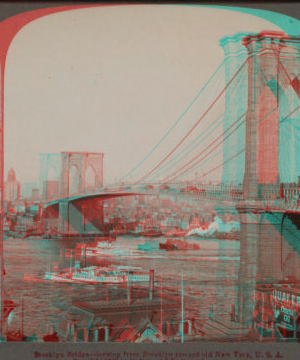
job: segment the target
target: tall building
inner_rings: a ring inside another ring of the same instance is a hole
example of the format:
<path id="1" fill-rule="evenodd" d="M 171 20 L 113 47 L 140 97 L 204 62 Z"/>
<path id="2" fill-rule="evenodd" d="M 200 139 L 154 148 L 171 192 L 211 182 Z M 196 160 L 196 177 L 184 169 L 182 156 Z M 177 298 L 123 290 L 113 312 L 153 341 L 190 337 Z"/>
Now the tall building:
<path id="1" fill-rule="evenodd" d="M 23 199 L 30 200 L 32 196 L 33 189 L 37 189 L 38 187 L 37 183 L 33 182 L 24 182 L 26 183 L 22 183 L 21 190 L 21 195 Z"/>
<path id="2" fill-rule="evenodd" d="M 17 183 L 16 176 L 15 172 L 11 167 L 8 173 L 7 180 L 4 185 L 4 199 L 7 201 L 14 201 L 19 199 L 20 197 L 20 184 L 18 181 Z"/>

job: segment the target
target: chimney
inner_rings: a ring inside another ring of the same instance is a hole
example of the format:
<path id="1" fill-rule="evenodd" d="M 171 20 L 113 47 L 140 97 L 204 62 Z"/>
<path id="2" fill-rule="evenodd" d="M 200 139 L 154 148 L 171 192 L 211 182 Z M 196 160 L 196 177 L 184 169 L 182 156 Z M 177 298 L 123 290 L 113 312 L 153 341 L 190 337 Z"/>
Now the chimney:
<path id="1" fill-rule="evenodd" d="M 154 282 L 154 270 L 150 270 L 150 290 L 149 299 L 152 300 L 153 298 Z"/>
<path id="2" fill-rule="evenodd" d="M 127 294 L 128 304 L 130 304 L 131 300 L 131 282 L 133 271 L 131 270 L 129 270 L 128 275 L 128 285 Z"/>

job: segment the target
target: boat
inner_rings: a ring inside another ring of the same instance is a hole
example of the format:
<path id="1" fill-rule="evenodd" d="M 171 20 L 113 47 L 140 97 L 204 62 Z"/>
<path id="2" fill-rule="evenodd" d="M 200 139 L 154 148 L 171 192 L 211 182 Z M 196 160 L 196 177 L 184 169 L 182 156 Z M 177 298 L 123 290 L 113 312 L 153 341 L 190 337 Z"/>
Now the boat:
<path id="1" fill-rule="evenodd" d="M 5 321 L 6 321 L 11 312 L 17 307 L 20 306 L 12 300 L 4 298 L 3 301 L 3 317 Z"/>
<path id="2" fill-rule="evenodd" d="M 86 257 L 101 256 L 123 256 L 121 257 L 127 256 L 131 257 L 135 255 L 138 255 L 140 252 L 136 250 L 130 249 L 119 248 L 113 245 L 111 246 L 104 246 L 102 245 L 94 247 L 87 247 L 83 245 L 82 247 L 75 249 L 74 254 L 78 256 Z M 72 257 L 72 251 L 70 250 L 66 250 L 65 255 L 66 259 L 68 257 Z"/>
<path id="3" fill-rule="evenodd" d="M 21 328 L 15 331 L 7 331 L 6 336 L 6 340 L 9 341 L 37 341 L 36 333 L 30 336 L 25 336 L 24 333 L 24 302 L 22 298 L 22 319 Z"/>
<path id="4" fill-rule="evenodd" d="M 26 337 L 22 335 L 21 329 L 19 329 L 15 331 L 11 331 L 7 332 L 6 336 L 6 340 L 10 342 L 15 341 L 24 341 L 22 340 L 26 338 Z"/>
<path id="5" fill-rule="evenodd" d="M 167 239 L 166 243 L 160 243 L 159 246 L 160 249 L 171 250 L 200 250 L 200 246 L 197 244 L 188 243 L 186 240 L 172 239 Z"/>
<path id="6" fill-rule="evenodd" d="M 112 249 L 117 250 L 117 248 L 115 245 L 116 238 L 114 237 L 96 237 L 94 243 L 89 245 L 89 246 L 85 243 L 77 243 L 75 250 L 74 249 L 75 254 L 83 256 L 88 255 L 88 256 L 95 255 L 100 255 L 100 250 L 102 254 L 104 249 L 105 250 L 110 250 Z M 66 250 L 66 253 L 71 252 L 73 251 L 71 250 Z"/>
<path id="7" fill-rule="evenodd" d="M 144 273 L 137 268 L 133 270 L 128 270 L 123 267 L 104 267 L 90 266 L 85 268 L 81 268 L 77 267 L 59 271 L 51 272 L 47 271 L 44 276 L 38 275 L 31 275 L 25 274 L 23 279 L 29 281 L 48 282 L 52 282 L 67 283 L 71 284 L 75 283 L 80 284 L 92 284 L 115 283 L 125 283 L 129 280 L 135 282 L 140 282 L 149 281 L 149 275 Z"/>
<path id="8" fill-rule="evenodd" d="M 23 341 L 38 341 L 38 339 L 36 335 L 37 334 L 34 334 L 30 336 L 24 336 L 22 340 Z"/>
<path id="9" fill-rule="evenodd" d="M 54 334 L 50 334 L 43 337 L 43 340 L 46 342 L 59 342 L 59 338 L 57 334 L 57 332 L 52 333 Z"/>
<path id="10" fill-rule="evenodd" d="M 178 250 L 176 246 L 174 245 L 169 245 L 166 243 L 160 243 L 159 245 L 159 249 L 164 250 L 170 251 L 171 250 Z"/>
<path id="11" fill-rule="evenodd" d="M 156 241 L 146 240 L 144 244 L 138 244 L 137 248 L 138 250 L 149 251 L 155 251 L 160 249 L 159 245 L 159 241 Z"/>
<path id="12" fill-rule="evenodd" d="M 148 237 L 158 237 L 163 236 L 163 233 L 159 230 L 155 228 L 151 228 L 143 232 L 141 232 L 141 236 Z"/>
<path id="13" fill-rule="evenodd" d="M 116 254 L 120 254 L 120 255 L 124 253 L 124 249 L 121 249 L 115 246 L 115 244 L 111 242 L 104 242 L 100 241 L 95 247 L 86 247 L 86 249 L 81 251 L 81 255 L 84 255 L 84 251 L 85 252 L 87 256 L 97 256 L 105 254 L 110 254 L 114 255 Z"/>
<path id="14" fill-rule="evenodd" d="M 123 234 L 123 236 L 130 237 L 137 237 L 141 236 L 141 233 L 137 231 L 130 230 Z"/>
<path id="15" fill-rule="evenodd" d="M 185 230 L 178 229 L 175 229 L 171 230 L 163 236 L 168 237 L 172 236 L 175 237 L 181 237 L 186 235 L 187 233 L 187 231 Z"/>
<path id="16" fill-rule="evenodd" d="M 101 240 L 100 242 L 99 240 L 96 246 L 97 249 L 110 249 L 114 247 L 115 247 L 115 245 L 114 241 L 108 240 L 104 241 L 106 240 Z M 94 249 L 93 247 L 87 247 L 87 250 Z"/>

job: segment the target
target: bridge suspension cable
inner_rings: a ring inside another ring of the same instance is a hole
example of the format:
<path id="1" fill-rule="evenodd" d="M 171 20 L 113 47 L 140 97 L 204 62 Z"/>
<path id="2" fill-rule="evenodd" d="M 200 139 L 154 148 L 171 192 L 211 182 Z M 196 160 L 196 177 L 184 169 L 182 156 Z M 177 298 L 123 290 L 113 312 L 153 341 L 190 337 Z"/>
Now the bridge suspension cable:
<path id="1" fill-rule="evenodd" d="M 179 123 L 184 117 L 191 108 L 194 103 L 200 98 L 203 92 L 211 82 L 213 79 L 218 73 L 224 64 L 224 60 L 223 60 L 216 70 L 203 87 L 193 100 L 168 131 L 159 141 L 149 153 L 132 169 L 117 182 L 117 183 L 122 181 L 125 179 L 129 176 L 142 165 L 145 161 L 161 144 L 170 134 Z"/>
<path id="2" fill-rule="evenodd" d="M 198 140 L 205 135 L 208 130 L 216 123 L 217 123 L 224 114 L 224 111 L 222 114 L 218 116 L 216 120 L 213 122 L 203 131 L 190 143 L 174 157 L 170 159 L 161 167 L 157 169 L 147 178 L 147 182 L 148 181 L 154 177 L 160 177 L 165 173 L 172 168 L 176 166 L 205 140 L 213 131 L 222 124 L 221 120 L 217 125 L 214 130 L 211 131 L 210 132 L 207 136 L 199 141 Z M 223 89 L 224 84 L 223 86 L 220 81 L 217 85 L 217 87 L 221 85 Z M 211 99 L 211 97 L 209 93 L 208 95 L 206 100 Z M 181 156 L 177 161 L 175 164 L 174 161 L 180 156 Z M 214 89 L 217 93 L 218 95 L 218 90 Z M 190 150 L 188 149 L 193 145 L 194 145 Z M 194 143 L 198 141 L 195 146 Z M 219 79 L 223 81 L 225 80 L 223 79 Z M 186 152 L 185 154 L 183 153 Z"/>
<path id="3" fill-rule="evenodd" d="M 178 169 L 171 174 L 171 175 L 164 179 L 166 180 L 172 177 L 175 179 L 175 173 L 181 170 L 186 166 L 187 166 L 192 162 L 198 157 L 204 153 L 209 147 L 213 145 L 213 143 L 221 137 L 223 136 L 223 138 L 225 134 L 230 128 L 227 129 L 227 130 L 223 132 L 221 136 L 220 136 L 211 143 L 202 151 L 197 156 L 192 159 L 186 164 L 180 167 L 182 168 Z M 195 167 L 195 165 L 186 170 L 181 174 L 186 174 L 190 172 L 189 169 L 194 169 Z M 221 122 L 207 135 L 211 135 L 217 128 L 222 122 Z M 236 86 L 241 81 L 242 77 L 239 77 L 237 84 L 234 85 Z M 205 155 L 205 156 L 203 159 L 212 152 L 212 151 Z M 198 146 L 194 146 L 192 150 L 193 150 Z M 224 138 L 223 141 L 218 145 L 220 145 L 224 142 Z M 185 155 L 187 155 L 192 151 L 190 151 Z M 182 176 L 180 173 L 178 177 L 180 177 Z M 183 156 L 180 160 L 180 161 L 183 160 Z M 235 124 L 235 123 L 231 125 L 232 126 L 236 125 Z M 210 128 L 211 124 L 207 129 Z M 199 145 L 202 141 L 201 142 L 197 144 Z M 220 117 L 216 119 L 218 120 Z M 169 170 L 171 167 L 168 168 L 168 169 Z M 239 120 L 238 118 L 237 123 Z M 225 141 L 227 139 L 226 137 Z M 213 151 L 215 149 L 214 147 Z M 213 158 L 215 156 L 214 154 Z M 174 166 L 175 165 L 171 166 L 174 167 Z M 222 116 L 224 113 L 221 115 Z M 214 124 L 216 121 L 213 123 Z"/>
<path id="4" fill-rule="evenodd" d="M 171 151 L 169 154 L 164 157 L 165 158 L 149 172 L 141 178 L 134 184 L 136 184 L 142 181 L 148 177 L 150 175 L 164 163 L 179 147 L 194 130 L 210 111 L 220 98 L 225 92 L 226 90 L 244 67 L 248 61 L 248 57 L 235 74 L 229 81 L 221 92 L 204 113 L 197 121 L 189 131 Z"/>
<path id="5" fill-rule="evenodd" d="M 277 106 L 274 108 L 267 114 L 259 120 L 258 119 L 257 124 L 264 120 L 277 109 L 278 109 L 278 104 L 277 102 Z M 293 110 L 279 122 L 279 125 L 289 117 L 289 116 L 295 112 L 300 109 L 300 106 L 297 107 L 297 108 Z M 195 168 L 193 165 L 190 169 L 192 170 L 183 173 L 178 176 L 186 175 L 191 171 L 196 169 Z M 234 155 L 231 159 L 230 157 L 229 161 L 237 156 L 238 155 L 242 153 L 243 151 L 241 150 L 236 156 Z M 215 169 L 219 168 L 223 164 L 227 163 L 228 161 L 225 161 L 225 162 L 217 166 Z M 260 70 L 263 74 L 265 78 L 266 82 L 266 85 L 268 85 L 267 80 L 261 68 L 260 69 Z M 206 175 L 212 171 L 209 171 L 209 172 L 205 174 Z M 232 133 L 229 135 L 232 135 L 233 131 Z M 203 176 L 203 175 L 201 176 L 202 178 Z M 197 168 L 199 167 L 198 165 Z"/>
<path id="6" fill-rule="evenodd" d="M 196 178 L 198 179 L 203 177 L 216 170 L 222 166 L 226 163 L 232 160 L 244 152 L 245 148 L 240 151 L 229 159 L 224 162 L 223 162 L 211 170 L 210 170 L 204 174 Z M 175 173 L 171 175 L 164 180 L 166 180 L 171 177 L 175 178 L 180 177 L 184 175 L 187 175 L 190 171 L 195 170 L 195 165 L 202 161 L 208 154 L 206 154 L 206 155 L 195 164 L 194 164 L 188 169 L 179 174 L 175 177 Z M 264 120 L 279 107 L 278 88 L 278 84 L 277 85 L 277 106 L 273 109 L 270 112 L 257 122 L 257 124 Z M 292 114 L 299 110 L 300 106 L 299 105 L 296 109 L 292 110 L 289 114 L 279 121 L 279 125 L 280 125 Z M 279 64 L 284 70 L 290 81 L 290 85 L 294 88 L 292 84 L 291 85 L 291 80 L 286 70 L 281 62 Z M 269 85 L 266 77 L 259 65 L 259 69 L 263 75 L 265 79 L 266 83 L 266 85 Z M 235 132 L 237 128 L 232 132 L 230 133 L 224 141 Z M 183 169 L 187 164 L 185 166 L 180 168 L 179 171 Z M 192 159 L 188 164 L 192 162 L 194 160 Z M 211 153 L 212 151 L 208 152 Z M 215 156 L 214 154 L 213 157 Z M 199 164 L 197 167 L 198 168 Z M 278 78 L 277 81 L 278 82 Z"/>
<path id="7" fill-rule="evenodd" d="M 180 152 L 172 159 L 167 162 L 160 170 L 159 168 L 160 176 L 161 176 L 166 172 L 175 166 L 187 156 L 205 140 L 205 138 L 200 140 L 196 145 L 194 145 L 192 149 L 191 149 L 179 159 L 177 164 L 174 164 L 168 167 L 167 166 L 172 163 L 190 147 L 198 140 L 205 135 L 206 131 L 208 131 L 210 127 L 217 123 L 216 127 L 210 131 L 207 135 L 208 136 L 212 134 L 222 123 L 222 119 L 221 121 L 218 121 L 223 117 L 224 113 L 222 113 L 207 129 L 196 138 L 186 147 Z M 150 176 L 151 179 L 154 175 L 155 177 L 155 172 Z"/>
<path id="8" fill-rule="evenodd" d="M 245 148 L 234 155 L 229 159 L 224 162 L 223 162 L 211 170 L 208 171 L 208 172 L 197 177 L 196 180 L 201 178 L 216 170 L 222 166 L 226 163 L 232 160 L 241 154 L 245 151 Z M 293 110 L 283 119 L 281 121 L 279 124 L 279 126 L 281 125 L 283 121 L 284 121 L 292 114 L 296 111 L 300 109 L 300 106 L 297 107 L 297 108 Z M 264 120 L 273 112 L 277 109 L 277 107 L 272 110 L 266 115 L 260 119 L 257 123 L 259 123 Z M 210 157 L 207 161 L 211 159 Z M 212 156 L 213 157 L 216 155 Z"/>
<path id="9" fill-rule="evenodd" d="M 216 170 L 221 167 L 225 164 L 229 162 L 235 158 L 243 153 L 244 153 L 245 149 L 244 147 L 243 149 L 236 154 L 231 157 L 214 168 L 210 170 L 204 174 L 203 174 L 195 179 L 197 179 L 197 180 L 203 177 L 204 177 L 210 173 Z"/>
<path id="10" fill-rule="evenodd" d="M 166 180 L 173 176 L 174 180 L 175 179 L 181 176 L 191 169 L 192 169 L 198 164 L 202 161 L 210 154 L 227 140 L 240 126 L 244 124 L 245 120 L 244 120 L 234 129 L 224 138 L 225 133 L 229 130 L 235 125 L 245 116 L 247 112 L 244 112 L 237 120 L 218 137 L 214 140 L 203 150 L 199 153 L 191 160 L 186 164 L 176 171 L 179 171 L 184 170 L 183 171 L 175 176 L 175 173 L 171 175 L 168 176 L 165 180 Z M 185 167 L 189 165 L 194 161 L 196 160 L 207 150 L 216 142 L 220 139 L 221 138 L 223 139 L 206 154 L 194 164 L 187 169 L 183 170 Z"/>
<path id="11" fill-rule="evenodd" d="M 224 112 L 219 116 L 218 116 L 216 120 L 213 122 L 199 135 L 190 143 L 174 157 L 170 159 L 160 168 L 156 169 L 148 178 L 148 181 L 155 176 L 158 177 L 158 171 L 159 173 L 159 177 L 160 177 L 167 171 L 173 167 L 177 165 L 187 156 L 198 146 L 204 141 L 205 141 L 205 138 L 199 141 L 192 149 L 188 150 L 199 138 L 203 137 L 208 130 L 216 123 L 217 123 L 222 116 L 223 116 Z M 189 151 L 181 157 L 177 162 L 176 164 L 170 165 L 171 164 L 181 155 L 185 152 L 185 151 Z M 208 136 L 220 125 L 222 124 L 222 120 L 217 124 L 216 128 L 207 135 Z M 210 95 L 208 93 L 207 97 Z M 171 165 L 168 167 L 166 166 Z M 217 84 L 220 85 L 222 84 Z"/>
<path id="12" fill-rule="evenodd" d="M 232 86 L 237 87 L 237 85 L 241 82 L 243 77 L 241 76 L 240 75 L 237 79 L 237 81 L 234 85 L 233 83 Z M 207 139 L 209 135 L 211 135 L 217 128 L 222 122 L 220 122 L 206 137 L 206 139 L 203 139 L 203 141 Z M 205 132 L 222 116 L 224 115 L 224 113 L 216 119 L 211 125 L 206 128 Z M 186 154 L 184 155 L 187 157 L 191 151 L 195 149 L 202 141 L 201 141 L 195 146 Z M 172 175 L 170 175 L 170 177 L 174 177 L 175 173 L 183 168 L 187 165 L 187 164 L 183 166 L 178 170 L 174 171 Z M 170 166 L 164 171 L 162 172 L 164 173 L 171 168 L 173 168 L 176 166 L 172 165 L 174 166 Z M 181 157 L 177 164 L 176 165 L 182 161 L 184 157 Z M 186 174 L 190 173 L 190 171 L 189 170 L 184 173 Z M 194 166 L 192 166 L 191 169 L 195 169 L 196 165 Z M 177 158 L 179 154 L 172 160 L 170 161 L 172 161 L 176 158 Z M 223 132 L 223 137 L 226 132 L 227 131 Z M 213 158 L 216 156 L 214 155 L 210 157 Z M 202 134 L 196 138 L 198 139 L 203 133 Z M 209 148 L 212 144 L 211 144 L 207 147 Z M 160 175 L 162 174 L 160 171 Z M 192 142 L 193 143 L 196 139 Z M 190 143 L 189 147 L 191 145 Z M 204 152 L 206 150 L 205 148 Z M 193 160 L 194 159 L 190 160 L 193 161 Z M 181 176 L 180 174 L 179 178 Z M 206 160 L 205 163 L 207 162 Z M 164 165 L 163 168 L 165 167 Z"/>

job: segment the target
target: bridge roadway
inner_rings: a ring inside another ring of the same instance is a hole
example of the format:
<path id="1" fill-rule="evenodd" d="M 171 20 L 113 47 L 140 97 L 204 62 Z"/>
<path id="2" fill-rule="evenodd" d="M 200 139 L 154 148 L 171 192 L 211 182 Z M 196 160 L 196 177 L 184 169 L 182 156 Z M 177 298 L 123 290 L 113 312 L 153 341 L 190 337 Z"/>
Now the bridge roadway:
<path id="1" fill-rule="evenodd" d="M 80 233 L 85 233 L 85 229 L 80 226 L 83 222 L 83 218 L 82 209 L 80 203 L 95 199 L 106 199 L 118 197 L 143 195 L 144 196 L 160 196 L 164 198 L 170 198 L 176 202 L 182 200 L 189 200 L 195 202 L 204 206 L 208 205 L 212 206 L 215 213 L 218 214 L 229 212 L 239 215 L 241 224 L 244 221 L 242 217 L 258 214 L 262 216 L 268 214 L 272 214 L 273 218 L 280 218 L 281 226 L 283 226 L 283 220 L 293 214 L 293 221 L 298 228 L 298 214 L 300 227 L 300 188 L 284 188 L 280 189 L 266 188 L 262 193 L 263 198 L 254 200 L 245 200 L 241 186 L 207 185 L 193 186 L 189 185 L 184 187 L 180 184 L 152 184 L 154 185 L 122 186 L 113 186 L 102 189 L 96 189 L 92 192 L 77 194 L 70 196 L 66 196 L 51 200 L 43 204 L 46 209 L 51 207 L 56 209 L 59 214 L 59 232 L 67 234 L 71 232 Z M 93 229 L 98 233 L 98 229 Z"/>
<path id="2" fill-rule="evenodd" d="M 126 196 L 147 195 L 149 196 L 162 195 L 175 198 L 183 198 L 203 202 L 218 202 L 235 208 L 240 203 L 247 204 L 247 207 L 263 211 L 277 211 L 300 212 L 300 188 L 296 187 L 277 187 L 267 186 L 262 189 L 260 198 L 256 199 L 248 200 L 244 198 L 242 186 L 230 186 L 221 184 L 213 185 L 202 184 L 200 185 L 188 185 L 184 187 L 179 183 L 167 185 L 163 184 L 133 185 L 123 186 L 112 186 L 105 188 L 100 188 L 93 191 L 66 196 L 62 196 L 43 203 L 45 208 L 60 203 L 72 202 L 80 200 L 86 200 L 98 198 L 108 198 Z"/>

